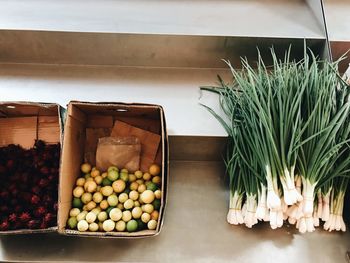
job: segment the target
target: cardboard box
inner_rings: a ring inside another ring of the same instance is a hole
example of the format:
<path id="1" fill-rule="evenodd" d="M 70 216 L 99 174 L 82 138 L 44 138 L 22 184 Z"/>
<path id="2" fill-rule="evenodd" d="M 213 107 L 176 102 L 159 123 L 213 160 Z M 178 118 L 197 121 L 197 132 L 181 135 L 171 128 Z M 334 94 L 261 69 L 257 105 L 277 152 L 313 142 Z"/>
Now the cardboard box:
<path id="1" fill-rule="evenodd" d="M 64 109 L 57 104 L 45 103 L 19 102 L 0 102 L 0 148 L 12 144 L 17 144 L 25 148 L 31 148 L 34 146 L 35 140 L 42 140 L 49 144 L 61 143 L 61 140 L 63 132 L 63 123 Z M 46 229 L 25 229 L 4 231 L 0 231 L 0 235 L 7 234 L 20 234 L 37 233 L 57 231 L 57 225 Z M 58 196 L 54 199 L 58 200 Z"/>
<path id="2" fill-rule="evenodd" d="M 68 106 L 65 127 L 64 140 L 60 178 L 59 196 L 58 229 L 60 233 L 70 235 L 88 236 L 109 237 L 123 237 L 130 238 L 155 236 L 160 233 L 163 223 L 167 192 L 168 158 L 168 140 L 166 130 L 165 118 L 163 108 L 157 105 L 143 104 L 107 103 L 98 103 L 82 102 L 72 101 Z M 162 168 L 162 196 L 158 224 L 156 230 L 144 230 L 130 233 L 126 232 L 80 232 L 76 230 L 67 229 L 66 224 L 71 207 L 72 199 L 72 192 L 76 179 L 81 175 L 80 168 L 81 164 L 87 159 L 93 160 L 92 156 L 97 146 L 98 138 L 110 135 L 116 121 L 121 121 L 130 125 L 161 135 L 157 159 Z"/>

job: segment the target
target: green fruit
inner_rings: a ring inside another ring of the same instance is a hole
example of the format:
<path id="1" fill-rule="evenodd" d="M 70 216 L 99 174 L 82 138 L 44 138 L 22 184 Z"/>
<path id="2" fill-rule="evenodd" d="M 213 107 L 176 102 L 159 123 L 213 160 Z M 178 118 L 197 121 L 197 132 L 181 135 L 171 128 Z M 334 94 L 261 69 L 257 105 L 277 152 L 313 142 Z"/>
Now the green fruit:
<path id="1" fill-rule="evenodd" d="M 78 222 L 76 217 L 71 217 L 69 218 L 67 223 L 70 229 L 74 229 L 78 226 L 77 225 Z"/>
<path id="2" fill-rule="evenodd" d="M 121 173 L 120 175 L 120 179 L 124 180 L 122 181 L 128 182 L 129 178 L 129 177 L 128 173 Z"/>
<path id="3" fill-rule="evenodd" d="M 107 171 L 108 172 L 112 171 L 116 171 L 119 172 L 119 169 L 115 166 L 110 166 Z"/>
<path id="4" fill-rule="evenodd" d="M 74 198 L 72 204 L 73 207 L 76 208 L 80 208 L 80 210 L 83 206 L 83 204 L 80 198 Z"/>
<path id="5" fill-rule="evenodd" d="M 140 219 L 136 219 L 138 226 L 138 231 L 143 230 L 147 228 L 147 224 L 145 223 Z"/>
<path id="6" fill-rule="evenodd" d="M 151 190 L 151 191 L 155 192 L 158 188 L 156 184 L 152 182 L 147 182 L 146 184 L 147 190 Z"/>
<path id="7" fill-rule="evenodd" d="M 131 220 L 127 222 L 127 226 L 126 227 L 128 232 L 135 232 L 138 228 L 138 224 L 136 220 Z"/>
<path id="8" fill-rule="evenodd" d="M 161 200 L 160 199 L 156 199 L 152 202 L 152 206 L 153 205 L 155 210 L 159 210 L 161 205 Z"/>
<path id="9" fill-rule="evenodd" d="M 114 208 L 116 207 L 110 206 L 106 209 L 106 212 L 109 216 L 110 211 Z"/>
<path id="10" fill-rule="evenodd" d="M 118 179 L 119 175 L 117 171 L 115 170 L 111 170 L 110 172 L 109 170 L 107 177 L 109 180 L 113 182 L 114 181 Z"/>
<path id="11" fill-rule="evenodd" d="M 111 182 L 108 178 L 104 178 L 102 181 L 102 185 L 105 186 L 111 186 L 112 184 L 112 180 Z"/>

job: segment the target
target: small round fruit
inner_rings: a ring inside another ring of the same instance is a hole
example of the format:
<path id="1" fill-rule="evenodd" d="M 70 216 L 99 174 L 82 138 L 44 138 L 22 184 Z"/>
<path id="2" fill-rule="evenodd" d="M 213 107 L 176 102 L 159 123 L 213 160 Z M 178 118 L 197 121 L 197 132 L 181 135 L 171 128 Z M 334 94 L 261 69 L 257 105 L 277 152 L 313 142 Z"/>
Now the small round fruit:
<path id="1" fill-rule="evenodd" d="M 132 199 L 128 199 L 123 203 L 125 204 L 123 204 L 125 209 L 129 210 L 129 209 L 133 208 L 134 204 L 134 201 Z"/>
<path id="2" fill-rule="evenodd" d="M 84 175 L 84 179 L 86 179 L 86 180 L 90 178 L 91 178 L 91 176 L 89 172 L 88 174 L 86 174 Z"/>
<path id="3" fill-rule="evenodd" d="M 89 225 L 86 220 L 82 220 L 78 222 L 77 227 L 79 231 L 83 232 L 88 230 L 89 226 Z"/>
<path id="4" fill-rule="evenodd" d="M 147 190 L 151 190 L 151 191 L 155 192 L 158 188 L 156 184 L 152 182 L 147 182 L 149 183 L 146 183 Z"/>
<path id="5" fill-rule="evenodd" d="M 94 179 L 97 185 L 100 185 L 102 183 L 103 179 L 103 177 L 101 176 L 96 176 Z"/>
<path id="6" fill-rule="evenodd" d="M 109 215 L 110 219 L 111 219 L 116 222 L 117 221 L 118 221 L 122 218 L 123 214 L 121 210 L 117 208 L 113 208 L 109 213 Z"/>
<path id="7" fill-rule="evenodd" d="M 113 231 L 115 227 L 115 222 L 113 220 L 109 219 L 107 221 L 106 219 L 103 223 L 103 230 L 107 232 Z"/>
<path id="8" fill-rule="evenodd" d="M 79 186 L 84 186 L 86 179 L 81 177 L 82 178 L 78 178 L 76 181 L 76 185 Z"/>
<path id="9" fill-rule="evenodd" d="M 127 199 L 128 201 L 128 194 L 125 193 L 121 193 L 119 196 L 119 202 L 122 203 L 124 203 Z"/>
<path id="10" fill-rule="evenodd" d="M 135 182 L 137 178 L 136 178 L 135 174 L 129 174 L 129 182 Z"/>
<path id="11" fill-rule="evenodd" d="M 161 183 L 161 177 L 160 176 L 156 176 L 152 178 L 152 182 L 158 185 Z"/>
<path id="12" fill-rule="evenodd" d="M 161 191 L 159 190 L 157 190 L 154 192 L 155 196 L 156 199 L 160 199 L 161 197 Z"/>
<path id="13" fill-rule="evenodd" d="M 156 229 L 157 225 L 157 221 L 155 220 L 150 220 L 147 224 L 148 229 L 152 230 Z"/>
<path id="14" fill-rule="evenodd" d="M 78 186 L 74 188 L 73 191 L 73 196 L 77 198 L 80 198 L 84 192 L 84 191 L 83 187 L 79 186 Z"/>
<path id="15" fill-rule="evenodd" d="M 94 223 L 89 224 L 89 231 L 94 232 L 98 231 L 99 227 L 97 223 L 93 222 Z"/>
<path id="16" fill-rule="evenodd" d="M 87 211 L 83 211 L 79 213 L 76 218 L 77 218 L 77 222 L 78 221 L 84 220 L 88 212 Z"/>
<path id="17" fill-rule="evenodd" d="M 102 193 L 98 192 L 96 192 L 94 193 L 92 198 L 95 203 L 99 203 L 103 200 L 103 196 Z"/>
<path id="18" fill-rule="evenodd" d="M 151 174 L 147 173 L 144 173 L 142 178 L 143 178 L 144 181 L 148 181 L 151 180 L 152 177 Z"/>
<path id="19" fill-rule="evenodd" d="M 111 194 L 113 195 L 108 196 L 107 201 L 110 207 L 111 206 L 116 206 L 118 203 L 118 198 L 115 194 Z"/>
<path id="20" fill-rule="evenodd" d="M 92 180 L 90 181 L 85 182 L 84 187 L 85 191 L 87 191 L 87 192 L 91 193 L 96 191 L 97 185 L 95 181 Z"/>
<path id="21" fill-rule="evenodd" d="M 134 207 L 132 210 L 132 217 L 135 219 L 137 219 L 141 217 L 142 213 L 142 209 L 139 207 Z"/>
<path id="22" fill-rule="evenodd" d="M 91 166 L 89 163 L 85 163 L 81 165 L 81 171 L 86 174 L 90 172 L 92 167 Z"/>
<path id="23" fill-rule="evenodd" d="M 96 217 L 101 211 L 101 208 L 99 207 L 97 207 L 93 209 L 92 208 L 91 212 L 95 213 Z"/>
<path id="24" fill-rule="evenodd" d="M 121 209 L 119 210 L 124 210 L 124 206 L 123 203 L 118 203 L 117 208 Z"/>
<path id="25" fill-rule="evenodd" d="M 152 193 L 154 192 L 150 190 L 146 190 L 140 195 L 140 199 L 141 199 L 143 203 L 148 204 L 152 203 L 154 201 L 155 197 L 154 193 Z"/>
<path id="26" fill-rule="evenodd" d="M 92 200 L 92 194 L 90 193 L 84 193 L 81 197 L 81 201 L 85 204 L 86 204 Z"/>
<path id="27" fill-rule="evenodd" d="M 89 212 L 86 216 L 85 220 L 89 223 L 93 223 L 96 219 L 97 217 L 95 213 L 91 212 Z"/>
<path id="28" fill-rule="evenodd" d="M 135 232 L 137 230 L 138 226 L 138 224 L 136 220 L 130 220 L 129 222 L 128 220 L 126 227 L 128 232 Z"/>
<path id="29" fill-rule="evenodd" d="M 137 178 L 136 183 L 138 183 L 138 185 L 140 185 L 144 184 L 144 180 L 142 179 L 138 179 Z"/>
<path id="30" fill-rule="evenodd" d="M 135 174 L 136 178 L 141 179 L 143 177 L 143 173 L 141 171 L 137 171 L 133 174 Z"/>
<path id="31" fill-rule="evenodd" d="M 119 172 L 119 169 L 115 166 L 110 166 L 107 171 L 107 172 L 114 171 L 112 170 Z"/>
<path id="32" fill-rule="evenodd" d="M 122 220 L 125 222 L 127 222 L 131 220 L 132 219 L 132 215 L 130 211 L 128 210 L 124 211 L 122 213 Z"/>
<path id="33" fill-rule="evenodd" d="M 67 222 L 68 227 L 71 229 L 75 229 L 77 226 L 77 224 L 78 222 L 76 217 L 70 217 Z"/>
<path id="34" fill-rule="evenodd" d="M 147 213 L 142 213 L 141 218 L 142 222 L 147 223 L 150 221 L 151 217 L 151 215 Z"/>
<path id="35" fill-rule="evenodd" d="M 121 220 L 116 223 L 116 227 L 115 227 L 118 232 L 122 232 L 125 231 L 126 227 L 126 223 L 123 221 Z"/>
<path id="36" fill-rule="evenodd" d="M 72 208 L 70 211 L 69 215 L 72 217 L 75 217 L 80 213 L 80 209 L 78 208 Z"/>
<path id="37" fill-rule="evenodd" d="M 107 201 L 108 200 L 102 200 L 100 203 L 100 207 L 102 210 L 106 210 L 107 209 L 109 205 Z"/>
<path id="38" fill-rule="evenodd" d="M 154 210 L 151 214 L 151 218 L 152 220 L 156 220 L 157 221 L 159 217 L 159 212 L 156 210 Z"/>
<path id="39" fill-rule="evenodd" d="M 86 203 L 86 210 L 90 211 L 95 208 L 96 208 L 97 205 L 96 204 L 94 201 L 90 201 L 87 205 Z"/>
<path id="40" fill-rule="evenodd" d="M 87 182 L 94 181 L 94 178 L 90 177 L 86 179 L 85 183 Z M 86 184 L 84 184 L 84 185 L 85 185 Z"/>
<path id="41" fill-rule="evenodd" d="M 154 176 L 155 176 L 159 175 L 161 170 L 159 165 L 155 164 L 152 164 L 149 168 L 149 173 Z"/>
<path id="42" fill-rule="evenodd" d="M 112 185 L 112 181 L 111 181 L 107 178 L 103 178 L 102 183 L 103 186 L 111 186 Z"/>
<path id="43" fill-rule="evenodd" d="M 139 184 L 136 182 L 132 182 L 129 187 L 131 191 L 139 189 L 138 188 Z"/>
<path id="44" fill-rule="evenodd" d="M 125 181 L 124 181 L 120 179 L 115 181 L 114 181 L 112 185 L 113 189 L 116 193 L 120 193 L 123 192 L 126 187 L 126 185 Z"/>
<path id="45" fill-rule="evenodd" d="M 141 206 L 139 201 L 137 200 L 135 201 L 134 202 L 134 206 L 136 207 L 140 207 Z"/>
<path id="46" fill-rule="evenodd" d="M 103 178 L 106 178 L 108 174 L 109 173 L 105 172 L 101 174 L 102 179 Z"/>
<path id="47" fill-rule="evenodd" d="M 129 175 L 126 173 L 121 173 L 120 175 L 120 179 L 124 181 L 124 182 L 128 182 L 129 180 Z"/>
<path id="48" fill-rule="evenodd" d="M 127 169 L 125 168 L 123 168 L 123 170 L 122 168 L 120 172 L 123 173 L 127 173 L 128 174 L 129 173 Z"/>
<path id="49" fill-rule="evenodd" d="M 97 169 L 93 169 L 91 172 L 91 177 L 101 176 L 100 175 L 100 171 Z"/>
<path id="50" fill-rule="evenodd" d="M 107 177 L 109 180 L 113 182 L 117 180 L 119 176 L 118 172 L 116 170 L 112 170 L 108 172 Z"/>
<path id="51" fill-rule="evenodd" d="M 144 193 L 142 192 L 146 191 L 146 185 L 144 184 L 140 184 L 142 185 L 139 185 L 138 189 L 137 189 L 139 193 Z"/>
<path id="52" fill-rule="evenodd" d="M 152 204 L 154 208 L 154 209 L 159 210 L 161 205 L 161 200 L 159 199 L 155 199 L 152 203 Z"/>
<path id="53" fill-rule="evenodd" d="M 137 191 L 133 190 L 129 193 L 129 198 L 135 201 L 139 198 L 139 193 Z"/>
<path id="54" fill-rule="evenodd" d="M 106 219 L 107 221 L 108 215 L 105 211 L 103 211 L 101 212 L 97 215 L 97 219 L 101 222 L 105 221 Z"/>
<path id="55" fill-rule="evenodd" d="M 146 204 L 141 207 L 142 208 L 142 212 L 143 211 L 150 214 L 154 211 L 154 208 L 152 204 Z"/>
<path id="56" fill-rule="evenodd" d="M 101 193 L 105 196 L 110 196 L 113 192 L 113 188 L 110 186 L 105 186 L 101 188 Z"/>
<path id="57" fill-rule="evenodd" d="M 138 230 L 140 231 L 146 229 L 147 229 L 147 224 L 145 223 L 140 219 L 136 219 L 136 220 L 138 224 Z"/>

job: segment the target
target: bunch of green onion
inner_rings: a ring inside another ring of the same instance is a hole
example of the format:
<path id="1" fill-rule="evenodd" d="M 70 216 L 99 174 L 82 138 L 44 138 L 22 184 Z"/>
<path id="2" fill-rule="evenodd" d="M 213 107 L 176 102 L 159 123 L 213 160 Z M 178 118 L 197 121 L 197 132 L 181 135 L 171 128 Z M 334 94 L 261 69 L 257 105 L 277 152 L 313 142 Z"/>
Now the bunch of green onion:
<path id="1" fill-rule="evenodd" d="M 227 219 L 230 224 L 244 224 L 250 228 L 260 220 L 269 221 L 272 229 L 281 228 L 285 221 L 296 225 L 300 232 L 311 232 L 320 225 L 319 220 L 325 221 L 324 230 L 346 230 L 342 215 L 345 195 L 350 174 L 350 88 L 337 72 L 337 62 L 329 62 L 318 59 L 310 52 L 305 52 L 303 60 L 295 61 L 290 58 L 290 49 L 281 61 L 271 50 L 273 65 L 268 68 L 259 54 L 256 67 L 252 67 L 246 59 L 242 59 L 242 70 L 236 70 L 227 62 L 233 77 L 231 83 L 226 83 L 219 77 L 219 86 L 202 87 L 201 90 L 217 93 L 224 116 L 218 114 L 211 108 L 203 105 L 223 126 L 229 137 L 228 149 L 225 162 L 230 181 L 230 205 Z"/>

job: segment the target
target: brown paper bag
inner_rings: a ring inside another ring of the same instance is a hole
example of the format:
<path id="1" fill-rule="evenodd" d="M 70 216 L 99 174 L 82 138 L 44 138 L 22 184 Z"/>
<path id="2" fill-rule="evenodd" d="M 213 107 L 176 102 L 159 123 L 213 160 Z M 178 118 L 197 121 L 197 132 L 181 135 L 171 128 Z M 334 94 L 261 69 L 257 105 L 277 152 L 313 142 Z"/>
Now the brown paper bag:
<path id="1" fill-rule="evenodd" d="M 125 168 L 132 172 L 139 170 L 140 161 L 141 145 L 139 139 L 135 137 L 101 137 L 98 142 L 96 154 L 96 167 L 101 171 L 105 171 L 111 166 L 116 166 L 120 169 Z"/>

